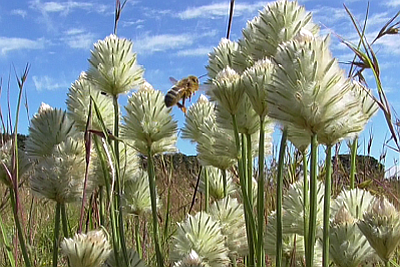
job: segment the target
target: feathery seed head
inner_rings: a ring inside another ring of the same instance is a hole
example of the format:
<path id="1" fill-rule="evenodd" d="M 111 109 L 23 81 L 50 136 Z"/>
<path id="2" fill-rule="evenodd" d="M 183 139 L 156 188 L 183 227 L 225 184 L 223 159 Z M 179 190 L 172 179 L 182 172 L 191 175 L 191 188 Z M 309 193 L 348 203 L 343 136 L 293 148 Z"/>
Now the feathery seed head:
<path id="1" fill-rule="evenodd" d="M 248 249 L 246 229 L 243 206 L 238 203 L 237 199 L 228 196 L 220 200 L 213 203 L 210 208 L 210 214 L 215 220 L 220 221 L 222 234 L 226 236 L 226 245 L 229 249 L 229 254 L 232 256 L 243 256 L 248 254 Z"/>
<path id="2" fill-rule="evenodd" d="M 346 211 L 350 213 L 351 216 L 357 220 L 363 218 L 363 214 L 368 210 L 370 204 L 374 199 L 373 195 L 367 191 L 359 188 L 348 190 L 343 190 L 338 196 L 331 204 L 331 215 L 334 216 L 344 206 Z"/>
<path id="3" fill-rule="evenodd" d="M 98 267 L 102 265 L 109 255 L 111 251 L 109 243 L 104 233 L 101 229 L 100 231 L 92 231 L 87 234 L 75 234 L 74 238 L 65 238 L 61 244 L 61 249 L 62 253 L 68 257 L 70 265 L 76 267 Z"/>
<path id="4" fill-rule="evenodd" d="M 188 256 L 187 256 L 182 260 L 174 263 L 173 267 L 209 267 L 210 265 L 203 261 L 196 252 L 197 251 L 192 250 Z"/>
<path id="5" fill-rule="evenodd" d="M 244 87 L 241 82 L 240 75 L 234 70 L 228 66 L 221 71 L 217 75 L 211 82 L 211 84 L 207 93 L 213 101 L 217 101 L 219 105 L 220 105 L 231 114 L 236 114 L 241 103 L 243 97 L 244 91 Z"/>
<path id="6" fill-rule="evenodd" d="M 312 22 L 312 18 L 311 13 L 306 13 L 304 6 L 299 6 L 297 1 L 286 1 L 276 1 L 267 5 L 264 10 L 261 11 L 259 15 L 247 23 L 247 27 L 242 31 L 243 37 L 239 42 L 246 55 L 251 55 L 255 61 L 266 57 L 273 57 L 277 51 L 277 47 L 282 43 L 290 40 L 296 36 L 303 28 L 306 29 L 313 34 L 317 34 L 319 30 L 318 26 Z"/>
<path id="7" fill-rule="evenodd" d="M 242 75 L 242 79 L 245 89 L 245 91 L 251 102 L 253 108 L 257 114 L 261 117 L 265 117 L 268 111 L 268 107 L 266 99 L 267 97 L 267 87 L 272 84 L 272 76 L 274 69 L 274 65 L 269 59 L 265 58 L 257 61 L 252 67 L 247 69 Z"/>
<path id="8" fill-rule="evenodd" d="M 225 239 L 221 231 L 221 226 L 217 221 L 213 220 L 211 216 L 204 212 L 198 212 L 195 216 L 189 215 L 185 222 L 178 224 L 177 232 L 173 237 L 174 241 L 171 250 L 171 259 L 174 263 L 180 261 L 195 251 L 199 258 L 211 267 L 215 267 L 228 266 L 230 262 L 228 255 L 228 249 L 225 245 Z"/>
<path id="9" fill-rule="evenodd" d="M 134 93 L 129 97 L 127 106 L 125 108 L 127 113 L 124 117 L 125 125 L 122 126 L 122 134 L 126 139 L 131 140 L 134 147 L 141 153 L 147 155 L 150 148 L 153 154 L 176 151 L 175 145 L 177 138 L 177 123 L 172 118 L 171 113 L 171 109 L 166 107 L 164 103 L 164 96 L 161 91 L 151 89 L 148 85 L 146 90 L 140 90 Z"/>
<path id="10" fill-rule="evenodd" d="M 129 40 L 117 37 L 118 36 L 112 34 L 94 44 L 94 50 L 91 51 L 91 58 L 89 59 L 90 67 L 87 73 L 88 79 L 97 85 L 101 91 L 114 96 L 128 92 L 135 87 L 142 83 L 143 70 L 142 67 L 137 65 L 136 58 L 136 54 L 132 52 L 133 43 Z"/>
<path id="11" fill-rule="evenodd" d="M 81 72 L 79 79 L 74 82 L 69 89 L 68 96 L 66 101 L 68 112 L 68 116 L 75 121 L 75 125 L 79 131 L 85 131 L 89 113 L 89 109 L 91 98 L 92 97 L 99 110 L 106 127 L 110 129 L 112 128 L 114 120 L 112 98 L 102 94 L 95 85 L 88 80 L 85 72 Z M 92 104 L 92 120 L 91 129 L 100 130 L 102 129 L 94 108 Z"/>

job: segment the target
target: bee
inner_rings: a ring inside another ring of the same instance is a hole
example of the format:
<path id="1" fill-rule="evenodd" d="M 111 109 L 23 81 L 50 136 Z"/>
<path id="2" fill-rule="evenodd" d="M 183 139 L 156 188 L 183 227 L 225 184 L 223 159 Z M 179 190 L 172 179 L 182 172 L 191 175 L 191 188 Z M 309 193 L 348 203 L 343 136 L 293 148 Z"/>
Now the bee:
<path id="1" fill-rule="evenodd" d="M 170 88 L 165 97 L 165 106 L 170 107 L 176 105 L 186 114 L 185 100 L 188 98 L 190 101 L 192 96 L 199 88 L 199 79 L 195 76 L 191 75 L 178 81 L 170 76 L 170 80 L 174 85 Z M 178 102 L 182 99 L 182 103 Z"/>

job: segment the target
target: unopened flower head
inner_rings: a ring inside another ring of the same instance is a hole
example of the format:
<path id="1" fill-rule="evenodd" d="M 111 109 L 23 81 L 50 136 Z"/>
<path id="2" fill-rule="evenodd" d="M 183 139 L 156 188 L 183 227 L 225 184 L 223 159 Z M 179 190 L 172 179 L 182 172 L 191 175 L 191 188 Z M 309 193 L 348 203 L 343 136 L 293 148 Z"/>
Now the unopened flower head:
<path id="1" fill-rule="evenodd" d="M 267 96 L 267 87 L 272 84 L 272 76 L 274 69 L 274 65 L 269 59 L 265 58 L 260 60 L 259 60 L 250 68 L 245 71 L 242 75 L 242 79 L 245 87 L 245 91 L 251 102 L 253 108 L 258 115 L 263 118 L 267 115 L 268 109 L 268 105 L 266 100 Z"/>
<path id="2" fill-rule="evenodd" d="M 68 137 L 65 141 L 55 146 L 50 155 L 45 157 L 41 157 L 34 167 L 34 172 L 30 179 L 30 185 L 32 190 L 39 195 L 60 203 L 66 203 L 78 201 L 80 200 L 82 196 L 84 176 L 86 166 L 85 161 L 85 148 L 82 140 L 77 141 L 70 137 Z M 89 182 L 87 190 L 91 190 L 91 185 Z"/>
<path id="3" fill-rule="evenodd" d="M 150 148 L 153 154 L 176 151 L 175 145 L 177 138 L 177 123 L 172 118 L 171 113 L 171 109 L 166 107 L 164 103 L 164 96 L 161 91 L 155 90 L 148 87 L 147 88 L 134 93 L 129 97 L 127 106 L 125 107 L 127 113 L 124 117 L 125 125 L 123 126 L 122 133 L 125 138 L 132 141 L 135 148 L 141 153 L 147 156 Z"/>
<path id="4" fill-rule="evenodd" d="M 13 141 L 9 140 L 3 144 L 0 148 L 0 183 L 2 183 L 8 187 L 12 187 L 11 175 L 13 170 L 12 157 L 14 153 Z M 26 154 L 22 149 L 18 149 L 18 171 L 19 179 L 21 179 L 27 175 L 30 168 L 31 164 Z"/>
<path id="5" fill-rule="evenodd" d="M 228 255 L 228 249 L 225 245 L 225 241 L 221 229 L 219 222 L 213 220 L 211 216 L 204 212 L 200 212 L 193 216 L 189 215 L 185 222 L 181 223 L 178 223 L 178 227 L 176 233 L 173 237 L 174 242 L 171 251 L 171 259 L 173 262 L 177 262 L 185 258 L 195 251 L 199 258 L 201 259 L 211 267 L 215 267 L 228 266 L 230 262 Z"/>
<path id="6" fill-rule="evenodd" d="M 151 202 L 149 185 L 148 174 L 142 170 L 138 170 L 135 175 L 129 178 L 124 181 L 124 186 L 122 198 L 122 204 L 123 208 L 126 213 L 139 216 L 143 214 L 151 211 Z M 157 206 L 161 205 L 160 204 L 158 197 L 156 196 Z"/>
<path id="7" fill-rule="evenodd" d="M 35 114 L 30 123 L 29 132 L 29 137 L 26 144 L 26 150 L 30 159 L 39 159 L 51 155 L 54 147 L 67 139 L 67 137 L 76 135 L 77 131 L 72 120 L 68 118 L 66 112 L 59 109 L 54 109 L 47 105 L 42 103 L 38 113 Z"/>
<path id="8" fill-rule="evenodd" d="M 187 139 L 191 139 L 192 142 L 198 142 L 201 138 L 203 132 L 202 130 L 206 121 L 214 124 L 216 119 L 215 114 L 215 105 L 211 102 L 209 102 L 207 98 L 203 95 L 201 95 L 198 101 L 190 107 L 186 115 L 185 120 L 184 128 L 182 130 L 182 138 Z"/>
<path id="9" fill-rule="evenodd" d="M 89 113 L 89 108 L 92 97 L 100 113 L 105 126 L 110 130 L 113 126 L 114 119 L 112 98 L 106 95 L 101 94 L 94 84 L 87 79 L 85 72 L 82 72 L 78 80 L 75 81 L 71 86 L 68 93 L 68 97 L 66 101 L 68 110 L 68 116 L 75 121 L 75 125 L 79 131 L 85 131 Z M 91 112 L 91 129 L 100 130 L 102 129 L 100 125 L 99 119 L 95 111 L 94 103 L 92 103 Z"/>
<path id="10" fill-rule="evenodd" d="M 299 6 L 297 1 L 286 1 L 276 1 L 267 5 L 264 10 L 261 11 L 259 15 L 247 23 L 247 27 L 243 31 L 243 37 L 239 42 L 243 49 L 246 55 L 250 55 L 256 60 L 258 60 L 266 57 L 273 57 L 277 51 L 277 47 L 282 43 L 290 40 L 293 38 L 304 28 L 313 34 L 317 34 L 319 30 L 318 26 L 312 22 L 312 18 L 311 13 L 306 13 L 304 6 Z"/>
<path id="11" fill-rule="evenodd" d="M 68 257 L 69 262 L 71 266 L 78 267 L 97 267 L 104 263 L 107 258 L 111 252 L 110 245 L 103 231 L 102 230 L 98 231 L 92 231 L 87 234 L 75 234 L 74 238 L 63 239 L 65 240 L 61 244 L 61 249 L 62 253 Z"/>
<path id="12" fill-rule="evenodd" d="M 242 73 L 250 64 L 249 59 L 246 59 L 241 52 L 241 49 L 237 42 L 230 41 L 229 39 L 223 38 L 220 42 L 218 46 L 214 50 L 214 51 L 209 54 L 209 64 L 206 68 L 208 72 L 208 76 L 211 79 L 215 78 L 218 74 L 221 71 L 228 66 L 233 69 L 238 73 Z"/>
<path id="13" fill-rule="evenodd" d="M 111 35 L 102 40 L 100 40 L 94 44 L 94 50 L 91 51 L 90 66 L 89 70 L 87 72 L 88 79 L 97 85 L 101 91 L 114 96 L 126 93 L 142 83 L 143 69 L 136 63 L 136 54 L 132 52 L 133 43 L 129 40 L 115 36 L 117 35 Z"/>
<path id="14" fill-rule="evenodd" d="M 367 240 L 354 222 L 355 220 L 345 206 L 344 204 L 334 216 L 334 220 L 331 222 L 330 233 L 330 242 L 329 251 L 331 260 L 338 266 L 343 267 L 358 267 L 365 260 L 372 256 L 373 249 L 372 249 Z"/>
<path id="15" fill-rule="evenodd" d="M 391 203 L 384 197 L 374 199 L 370 206 L 369 211 L 365 212 L 363 216 L 363 220 L 359 220 L 358 227 L 367 239 L 370 244 L 374 249 L 379 257 L 385 262 L 387 262 L 392 258 L 393 254 L 399 243 L 400 239 L 400 217 L 399 213 Z"/>
<path id="16" fill-rule="evenodd" d="M 216 77 L 212 80 L 212 84 L 211 84 L 207 93 L 213 101 L 217 101 L 219 105 L 220 105 L 231 114 L 235 114 L 237 113 L 243 97 L 244 91 L 244 87 L 241 82 L 240 75 L 234 70 L 228 66 L 218 73 Z"/>
<path id="17" fill-rule="evenodd" d="M 243 256 L 248 254 L 248 249 L 246 229 L 243 206 L 238 203 L 237 199 L 228 196 L 221 200 L 215 202 L 211 205 L 210 210 L 210 214 L 215 220 L 220 221 L 222 234 L 226 236 L 226 245 L 229 249 L 229 254 L 233 256 Z"/>
<path id="18" fill-rule="evenodd" d="M 291 123 L 296 127 L 305 129 L 311 134 L 315 134 L 326 126 L 334 119 L 347 115 L 347 110 L 345 104 L 339 109 L 340 105 L 350 88 L 345 82 L 344 75 L 337 62 L 332 56 L 328 48 L 328 44 L 329 38 L 322 39 L 317 37 L 309 41 L 299 42 L 295 40 L 287 42 L 279 46 L 275 59 L 277 64 L 275 71 L 273 84 L 268 91 L 269 116 L 287 123 Z"/>
<path id="19" fill-rule="evenodd" d="M 205 193 L 205 181 L 206 177 L 208 178 L 209 190 L 210 197 L 214 200 L 219 200 L 224 198 L 223 178 L 221 170 L 215 167 L 208 166 L 204 168 L 201 177 L 199 188 L 201 192 Z M 234 194 L 236 191 L 236 189 L 231 172 L 226 171 L 226 178 L 227 182 L 226 193 L 228 196 Z"/>

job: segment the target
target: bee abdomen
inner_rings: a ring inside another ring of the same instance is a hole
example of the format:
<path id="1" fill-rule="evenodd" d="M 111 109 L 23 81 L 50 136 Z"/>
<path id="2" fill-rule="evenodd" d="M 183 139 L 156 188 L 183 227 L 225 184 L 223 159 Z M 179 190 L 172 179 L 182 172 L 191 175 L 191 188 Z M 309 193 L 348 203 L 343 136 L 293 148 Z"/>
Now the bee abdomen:
<path id="1" fill-rule="evenodd" d="M 178 102 L 180 98 L 179 93 L 179 88 L 175 87 L 172 87 L 167 93 L 165 97 L 165 105 L 168 107 L 170 107 L 174 105 Z"/>

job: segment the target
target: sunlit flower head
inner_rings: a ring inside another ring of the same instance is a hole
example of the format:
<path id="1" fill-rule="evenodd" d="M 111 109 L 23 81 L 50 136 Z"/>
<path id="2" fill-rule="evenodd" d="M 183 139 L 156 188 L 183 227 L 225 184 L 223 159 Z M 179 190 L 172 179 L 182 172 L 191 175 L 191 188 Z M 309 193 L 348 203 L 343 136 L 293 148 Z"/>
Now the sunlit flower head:
<path id="1" fill-rule="evenodd" d="M 30 123 L 29 132 L 29 137 L 26 143 L 26 150 L 30 159 L 39 159 L 42 157 L 51 155 L 55 146 L 66 140 L 68 137 L 76 135 L 77 131 L 72 120 L 68 118 L 66 112 L 59 109 L 55 109 L 46 104 L 42 103 L 37 114 L 35 114 Z"/>
<path id="2" fill-rule="evenodd" d="M 75 121 L 75 126 L 81 131 L 85 131 L 89 113 L 89 109 L 91 97 L 92 97 L 100 112 L 103 122 L 108 129 L 112 129 L 114 120 L 114 113 L 112 99 L 110 96 L 104 95 L 98 90 L 96 86 L 87 79 L 85 72 L 82 72 L 79 77 L 71 86 L 68 93 L 68 97 L 66 101 L 69 116 Z M 91 117 L 91 125 L 90 129 L 101 130 L 98 117 L 96 114 L 94 104 L 92 104 Z"/>
<path id="3" fill-rule="evenodd" d="M 125 107 L 126 111 L 126 115 L 124 117 L 125 124 L 122 128 L 122 136 L 131 142 L 133 145 L 141 154 L 148 155 L 150 148 L 153 154 L 165 152 L 172 152 L 176 150 L 175 145 L 177 138 L 177 123 L 172 118 L 171 113 L 171 109 L 166 107 L 164 103 L 164 96 L 161 91 L 155 90 L 151 87 L 145 86 L 140 90 L 134 93 L 129 97 L 127 106 Z"/>
<path id="4" fill-rule="evenodd" d="M 90 67 L 87 73 L 88 79 L 97 85 L 101 91 L 114 96 L 128 92 L 142 83 L 143 69 L 137 63 L 136 54 L 132 52 L 133 43 L 129 39 L 120 38 L 115 35 L 110 35 L 103 40 L 100 40 L 94 44 L 94 48 L 91 52 Z"/>
<path id="5" fill-rule="evenodd" d="M 216 101 L 220 105 L 228 112 L 231 114 L 235 114 L 238 112 L 239 106 L 241 103 L 244 92 L 244 87 L 241 82 L 240 75 L 234 70 L 228 66 L 218 73 L 214 79 L 212 79 L 211 84 L 208 89 L 207 93 L 210 97 L 212 101 Z"/>
<path id="6" fill-rule="evenodd" d="M 250 59 L 245 57 L 241 52 L 241 48 L 237 43 L 225 38 L 222 38 L 218 46 L 214 48 L 213 52 L 209 53 L 209 64 L 206 68 L 208 72 L 208 76 L 211 80 L 216 77 L 220 71 L 227 67 L 229 67 L 236 71 L 236 72 L 241 73 L 251 64 Z"/>
<path id="7" fill-rule="evenodd" d="M 202 130 L 207 119 L 209 122 L 214 121 L 215 123 L 215 104 L 209 102 L 207 98 L 203 95 L 201 95 L 198 101 L 189 108 L 187 113 L 185 117 L 185 121 L 184 126 L 182 130 L 182 138 L 187 139 L 191 139 L 192 142 L 198 142 L 201 138 L 203 132 Z"/>
<path id="8" fill-rule="evenodd" d="M 200 212 L 193 216 L 189 215 L 185 222 L 178 224 L 176 233 L 173 237 L 173 244 L 171 248 L 171 253 L 170 257 L 173 262 L 178 262 L 190 255 L 194 251 L 198 256 L 202 260 L 211 267 L 215 267 L 228 266 L 230 262 L 228 255 L 228 249 L 225 245 L 225 239 L 221 231 L 221 227 L 218 221 L 213 220 L 208 213 Z"/>
<path id="9" fill-rule="evenodd" d="M 86 234 L 75 234 L 74 238 L 65 238 L 61 245 L 61 249 L 62 253 L 68 257 L 69 263 L 71 266 L 78 267 L 98 267 L 102 265 L 105 261 L 111 252 L 110 245 L 103 231 L 101 230 L 99 231 L 92 231 Z"/>
<path id="10" fill-rule="evenodd" d="M 30 186 L 33 192 L 59 203 L 66 203 L 78 201 L 82 198 L 83 186 L 86 165 L 85 162 L 85 148 L 82 140 L 77 140 L 77 141 L 70 137 L 69 136 L 66 140 L 57 145 L 55 145 L 50 155 L 41 157 L 34 167 L 34 172 L 30 178 Z M 91 186 L 89 182 L 87 190 L 90 190 Z"/>
<path id="11" fill-rule="evenodd" d="M 251 102 L 253 108 L 258 115 L 263 118 L 267 115 L 268 109 L 268 105 L 266 100 L 267 96 L 267 87 L 272 84 L 272 76 L 274 69 L 274 65 L 269 59 L 265 58 L 257 61 L 252 67 L 248 69 L 243 73 L 242 78 L 245 87 L 245 91 Z"/>
<path id="12" fill-rule="evenodd" d="M 334 120 L 343 116 L 347 116 L 347 107 L 343 102 L 345 96 L 350 89 L 336 60 L 332 56 L 328 48 L 329 38 L 322 39 L 317 37 L 309 41 L 300 42 L 296 40 L 287 42 L 279 46 L 275 59 L 277 66 L 275 70 L 273 85 L 268 89 L 269 116 L 286 123 L 290 123 L 299 128 L 307 130 L 311 134 L 316 134 Z"/>
<path id="13" fill-rule="evenodd" d="M 367 212 L 370 205 L 374 199 L 372 194 L 366 190 L 356 188 L 349 190 L 342 190 L 336 199 L 332 202 L 331 207 L 331 213 L 334 217 L 336 213 L 337 214 L 342 207 L 345 207 L 345 211 L 349 213 L 354 219 L 362 219 L 364 212 Z"/>
<path id="14" fill-rule="evenodd" d="M 307 13 L 304 7 L 299 5 L 297 1 L 276 1 L 267 5 L 260 13 L 260 14 L 251 21 L 248 22 L 246 27 L 243 31 L 243 38 L 239 42 L 243 49 L 245 54 L 250 55 L 254 58 L 255 61 L 266 57 L 273 57 L 275 54 L 278 46 L 282 43 L 290 40 L 296 36 L 303 28 L 314 34 L 317 34 L 319 30 L 318 26 L 312 22 L 312 18 L 311 13 Z"/>
<path id="15" fill-rule="evenodd" d="M 229 254 L 236 256 L 243 256 L 248 254 L 248 249 L 246 229 L 243 206 L 238 203 L 237 199 L 228 197 L 213 203 L 210 208 L 210 214 L 214 219 L 219 221 L 222 227 L 221 230 L 222 234 L 226 236 L 226 245 L 229 249 Z"/>
<path id="16" fill-rule="evenodd" d="M 385 197 L 378 197 L 371 204 L 368 211 L 364 213 L 363 220 L 358 221 L 358 227 L 367 239 L 372 248 L 374 249 L 377 254 L 384 262 L 388 262 L 391 258 L 400 241 L 400 217 L 399 213 L 391 203 Z"/>
<path id="17" fill-rule="evenodd" d="M 175 262 L 173 266 L 176 267 L 209 267 L 210 265 L 202 260 L 196 252 L 197 251 L 192 250 L 188 256 L 177 262 Z"/>

